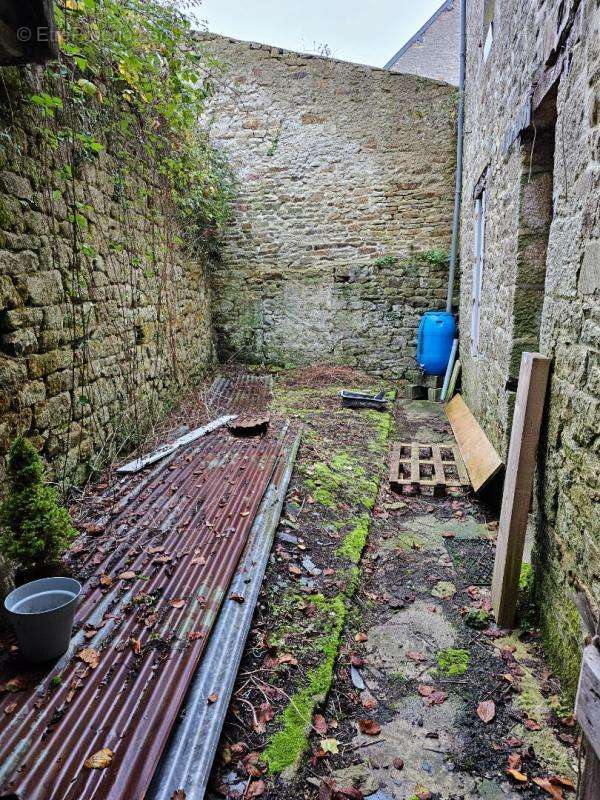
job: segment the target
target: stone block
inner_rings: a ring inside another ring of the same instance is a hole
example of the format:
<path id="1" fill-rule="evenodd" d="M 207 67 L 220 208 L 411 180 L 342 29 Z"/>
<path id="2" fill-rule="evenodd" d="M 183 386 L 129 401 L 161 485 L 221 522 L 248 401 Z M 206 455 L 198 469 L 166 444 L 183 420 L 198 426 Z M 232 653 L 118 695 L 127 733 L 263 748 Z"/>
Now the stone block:
<path id="1" fill-rule="evenodd" d="M 434 402 L 440 401 L 441 398 L 442 388 L 428 388 L 427 392 L 428 400 Z"/>
<path id="2" fill-rule="evenodd" d="M 405 387 L 405 397 L 408 399 L 423 399 L 427 397 L 427 388 L 419 385 L 410 384 Z"/>
<path id="3" fill-rule="evenodd" d="M 23 356 L 35 352 L 38 346 L 38 341 L 34 331 L 30 328 L 23 328 L 9 333 L 3 334 L 1 338 L 3 350 L 12 356 Z"/>
<path id="4" fill-rule="evenodd" d="M 33 193 L 30 181 L 25 177 L 9 171 L 2 171 L 0 174 L 0 185 L 7 194 L 21 199 L 32 200 Z"/>
<path id="5" fill-rule="evenodd" d="M 26 279 L 26 286 L 29 299 L 32 304 L 40 306 L 45 306 L 61 302 L 64 298 L 64 294 L 61 273 L 57 270 L 46 272 L 38 273 Z"/>
<path id="6" fill-rule="evenodd" d="M 72 354 L 70 350 L 66 349 L 56 350 L 41 354 L 33 354 L 29 356 L 28 361 L 29 374 L 32 379 L 41 378 L 59 370 L 67 368 L 71 364 L 72 358 Z"/>

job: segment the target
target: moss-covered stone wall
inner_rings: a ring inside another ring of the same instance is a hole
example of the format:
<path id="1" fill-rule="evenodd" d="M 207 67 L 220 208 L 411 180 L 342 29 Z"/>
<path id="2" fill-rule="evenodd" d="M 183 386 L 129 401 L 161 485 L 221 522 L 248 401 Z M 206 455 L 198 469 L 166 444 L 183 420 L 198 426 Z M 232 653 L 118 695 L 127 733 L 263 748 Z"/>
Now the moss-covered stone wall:
<path id="1" fill-rule="evenodd" d="M 361 367 L 375 373 L 401 378 L 415 371 L 416 329 L 423 310 L 444 306 L 452 213 L 455 154 L 455 90 L 448 85 L 422 78 L 210 35 L 204 45 L 225 67 L 207 117 L 213 143 L 226 152 L 238 178 L 238 197 L 220 261 L 213 271 L 215 331 L 221 353 L 251 360 L 291 364 L 328 361 Z"/>
<path id="2" fill-rule="evenodd" d="M 157 169 L 141 148 L 126 162 L 111 155 L 112 142 L 99 130 L 94 133 L 105 149 L 71 165 L 64 147 L 48 146 L 50 124 L 28 101 L 33 92 L 42 90 L 38 69 L 1 68 L 0 119 L 1 126 L 0 151 L 0 486 L 8 447 L 18 432 L 33 439 L 56 477 L 67 475 L 81 480 L 90 468 L 121 445 L 132 446 L 182 387 L 191 384 L 203 374 L 212 352 L 210 301 L 203 258 L 189 256 L 182 246 L 177 221 Z"/>
<path id="3" fill-rule="evenodd" d="M 520 3 L 516 0 L 496 4 L 493 42 L 487 59 L 484 55 L 484 1 L 476 0 L 468 8 L 468 49 L 462 229 L 461 357 L 465 398 L 502 456 L 507 453 L 521 350 L 538 349 L 553 360 L 540 450 L 532 529 L 535 533 L 535 578 L 546 644 L 556 666 L 574 687 L 577 679 L 581 644 L 600 608 L 600 245 L 600 8 L 595 0 Z M 484 186 L 487 205 L 479 348 L 476 356 L 471 355 L 471 318 L 475 233 L 475 196 Z"/>

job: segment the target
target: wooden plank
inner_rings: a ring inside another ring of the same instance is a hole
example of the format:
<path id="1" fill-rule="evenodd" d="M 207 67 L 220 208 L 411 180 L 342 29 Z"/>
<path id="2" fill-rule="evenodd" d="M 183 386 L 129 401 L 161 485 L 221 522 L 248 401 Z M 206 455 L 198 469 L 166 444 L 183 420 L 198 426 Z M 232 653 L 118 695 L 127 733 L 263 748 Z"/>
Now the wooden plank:
<path id="1" fill-rule="evenodd" d="M 595 645 L 589 645 L 584 649 L 575 709 L 575 715 L 582 729 L 587 741 L 596 754 L 600 756 L 600 652 Z"/>
<path id="2" fill-rule="evenodd" d="M 394 443 L 392 447 L 390 464 L 389 483 L 397 483 L 399 479 L 401 448 L 401 443 Z"/>
<path id="3" fill-rule="evenodd" d="M 435 477 L 434 496 L 442 496 L 445 494 L 446 486 L 445 473 L 439 445 L 432 445 L 432 454 L 434 463 Z"/>
<path id="4" fill-rule="evenodd" d="M 416 443 L 410 444 L 411 450 L 411 481 L 414 485 L 418 485 L 421 479 L 420 472 L 420 467 L 419 458 L 421 445 Z"/>
<path id="5" fill-rule="evenodd" d="M 459 478 L 460 484 L 468 486 L 470 485 L 470 481 L 467 473 L 466 468 L 459 449 L 457 446 L 452 446 L 452 451 L 456 468 Z"/>
<path id="6" fill-rule="evenodd" d="M 497 623 L 501 627 L 512 627 L 518 596 L 518 586 L 535 470 L 537 448 L 542 418 L 550 365 L 549 359 L 538 353 L 525 353 L 522 357 L 503 494 L 492 586 L 492 601 Z"/>
<path id="7" fill-rule="evenodd" d="M 446 412 L 475 493 L 479 491 L 486 486 L 493 477 L 502 469 L 503 463 L 459 393 L 446 406 Z"/>
<path id="8" fill-rule="evenodd" d="M 587 752 L 584 769 L 581 781 L 580 794 L 579 793 L 580 800 L 598 800 L 600 797 L 600 759 L 590 746 Z"/>
<path id="9" fill-rule="evenodd" d="M 446 396 L 446 402 L 450 401 L 454 395 L 457 383 L 461 368 L 461 364 L 460 360 L 456 360 L 454 365 L 449 384 Z"/>

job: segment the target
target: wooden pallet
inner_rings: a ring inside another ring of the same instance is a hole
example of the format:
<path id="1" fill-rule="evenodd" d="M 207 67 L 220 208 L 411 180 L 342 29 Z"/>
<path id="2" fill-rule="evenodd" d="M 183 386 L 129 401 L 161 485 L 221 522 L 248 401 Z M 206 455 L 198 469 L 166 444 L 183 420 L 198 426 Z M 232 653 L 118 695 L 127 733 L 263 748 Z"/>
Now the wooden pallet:
<path id="1" fill-rule="evenodd" d="M 471 486 L 463 459 L 456 443 L 445 443 L 428 445 L 419 443 L 394 443 L 392 448 L 389 481 L 392 486 L 413 486 L 416 490 L 425 487 L 432 488 L 435 496 L 445 495 L 447 487 Z M 444 456 L 442 450 L 451 453 L 451 457 Z"/>

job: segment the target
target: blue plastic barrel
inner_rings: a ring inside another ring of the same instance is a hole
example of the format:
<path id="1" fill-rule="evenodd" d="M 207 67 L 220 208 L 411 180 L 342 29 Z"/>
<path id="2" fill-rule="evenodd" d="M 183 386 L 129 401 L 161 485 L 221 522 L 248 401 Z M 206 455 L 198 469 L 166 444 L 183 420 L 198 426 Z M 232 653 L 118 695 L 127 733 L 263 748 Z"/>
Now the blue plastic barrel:
<path id="1" fill-rule="evenodd" d="M 456 336 L 456 322 L 454 316 L 450 313 L 439 311 L 429 311 L 424 314 L 419 324 L 417 346 L 417 363 L 426 375 L 444 375 L 450 358 L 453 341 Z"/>

